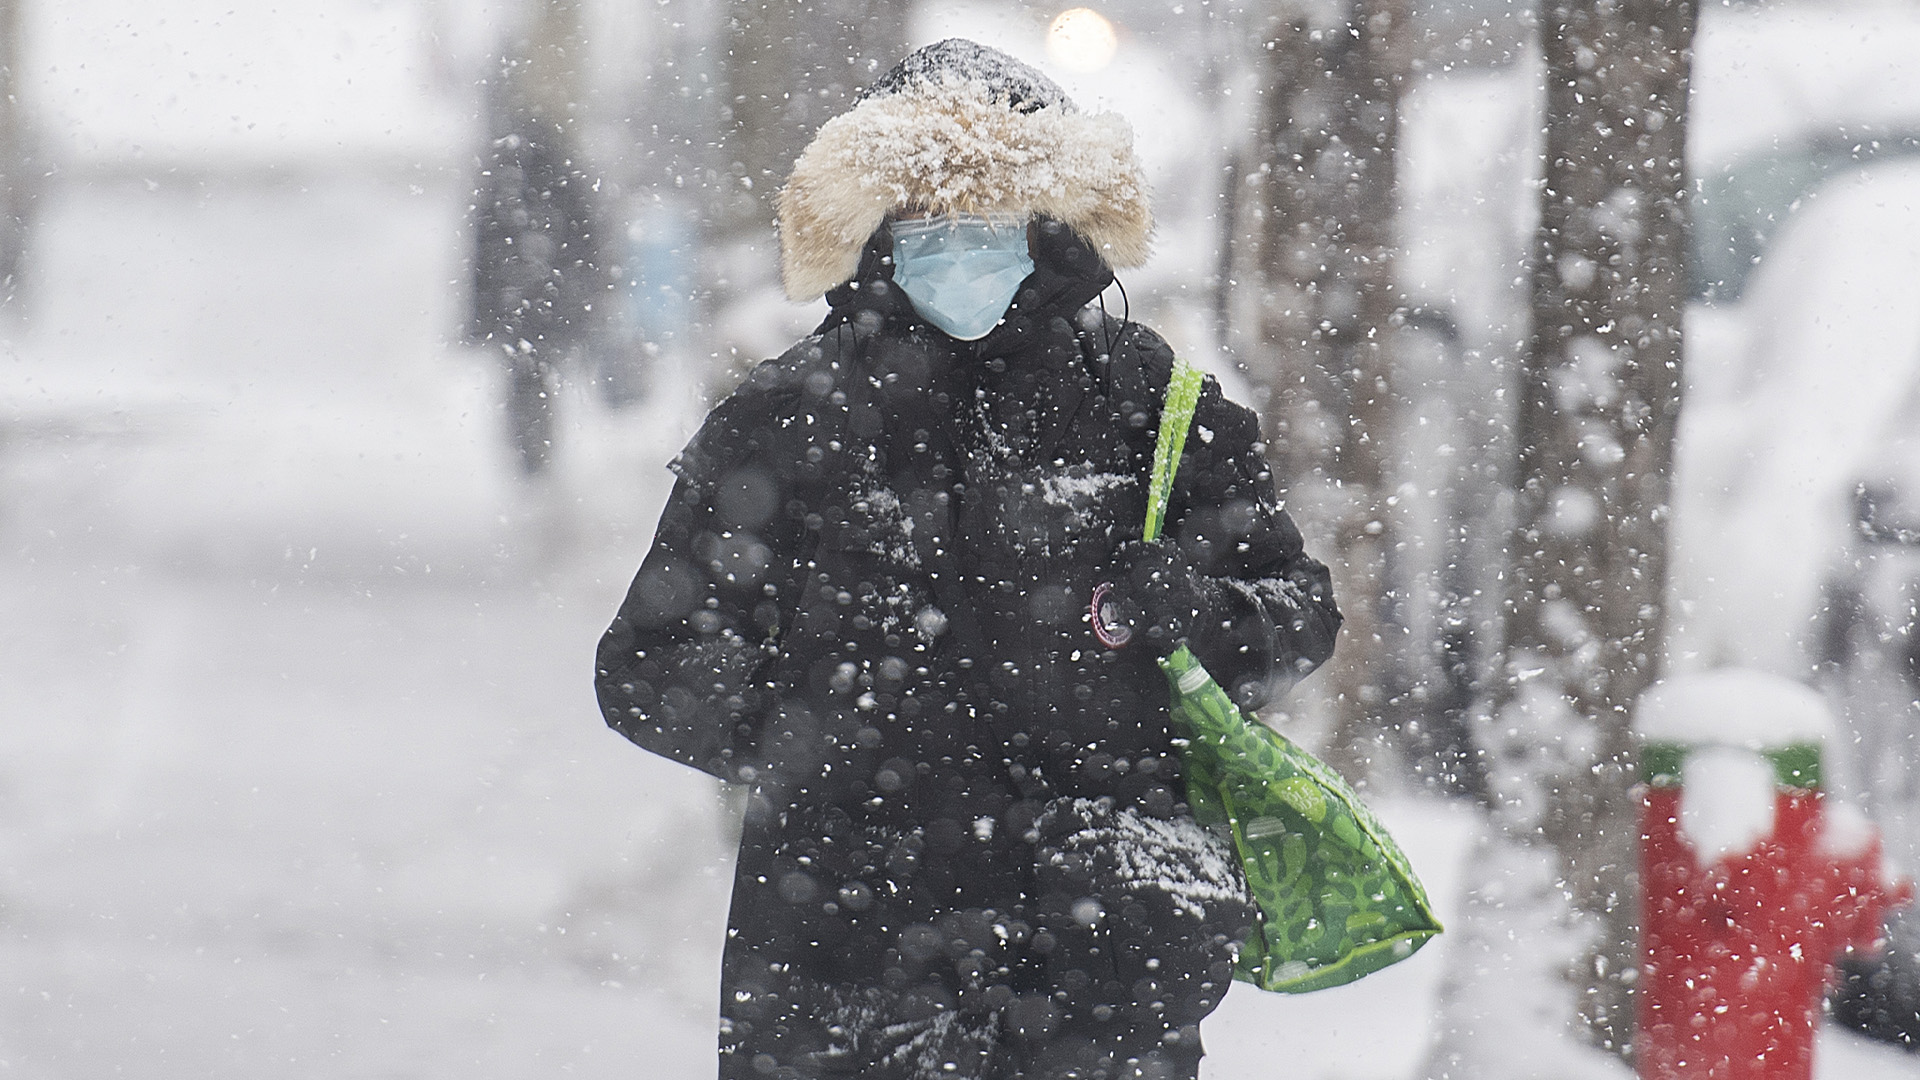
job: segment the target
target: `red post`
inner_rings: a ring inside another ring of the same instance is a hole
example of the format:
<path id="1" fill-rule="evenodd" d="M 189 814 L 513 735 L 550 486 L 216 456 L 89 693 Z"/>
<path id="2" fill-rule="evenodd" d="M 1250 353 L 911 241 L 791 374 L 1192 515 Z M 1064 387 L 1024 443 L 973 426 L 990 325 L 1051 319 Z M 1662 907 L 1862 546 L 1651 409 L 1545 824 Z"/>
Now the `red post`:
<path id="1" fill-rule="evenodd" d="M 1637 1068 L 1643 1080 L 1811 1080 L 1813 1036 L 1838 950 L 1871 945 L 1878 938 L 1885 908 L 1911 898 L 1911 884 L 1889 887 L 1881 880 L 1878 838 L 1851 854 L 1834 854 L 1822 840 L 1822 792 L 1785 785 L 1777 792 L 1773 830 L 1754 847 L 1702 864 L 1680 830 L 1682 792 L 1676 774 L 1651 770 L 1642 801 L 1642 966 L 1638 987 Z"/>

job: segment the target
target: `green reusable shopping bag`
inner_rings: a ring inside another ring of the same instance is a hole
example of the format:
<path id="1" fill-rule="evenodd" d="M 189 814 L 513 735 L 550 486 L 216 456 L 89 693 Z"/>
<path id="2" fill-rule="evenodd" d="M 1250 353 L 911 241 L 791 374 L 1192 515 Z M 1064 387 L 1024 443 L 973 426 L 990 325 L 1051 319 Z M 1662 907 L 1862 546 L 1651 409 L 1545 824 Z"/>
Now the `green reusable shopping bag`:
<path id="1" fill-rule="evenodd" d="M 1184 644 L 1160 662 L 1171 683 L 1171 714 L 1187 735 L 1182 751 L 1190 808 L 1201 825 L 1228 830 L 1259 916 L 1239 954 L 1234 978 L 1270 991 L 1301 993 L 1346 984 L 1407 957 L 1442 930 L 1423 888 L 1391 836 L 1341 777 L 1304 749 L 1262 723 L 1247 719 Z M 1150 478 L 1145 540 L 1159 537 L 1172 485 L 1205 376 L 1183 360 L 1177 364 L 1168 391 Z"/>

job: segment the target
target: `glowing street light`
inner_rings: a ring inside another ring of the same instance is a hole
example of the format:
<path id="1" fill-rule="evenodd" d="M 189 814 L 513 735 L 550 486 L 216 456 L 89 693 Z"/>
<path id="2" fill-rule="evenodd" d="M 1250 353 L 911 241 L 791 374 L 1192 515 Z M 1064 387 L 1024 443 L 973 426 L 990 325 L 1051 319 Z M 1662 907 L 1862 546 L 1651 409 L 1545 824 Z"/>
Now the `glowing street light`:
<path id="1" fill-rule="evenodd" d="M 1047 51 L 1051 60 L 1073 72 L 1088 73 L 1103 69 L 1114 57 L 1118 44 L 1115 28 L 1109 20 L 1090 8 L 1078 7 L 1061 12 L 1050 24 L 1047 35 Z"/>

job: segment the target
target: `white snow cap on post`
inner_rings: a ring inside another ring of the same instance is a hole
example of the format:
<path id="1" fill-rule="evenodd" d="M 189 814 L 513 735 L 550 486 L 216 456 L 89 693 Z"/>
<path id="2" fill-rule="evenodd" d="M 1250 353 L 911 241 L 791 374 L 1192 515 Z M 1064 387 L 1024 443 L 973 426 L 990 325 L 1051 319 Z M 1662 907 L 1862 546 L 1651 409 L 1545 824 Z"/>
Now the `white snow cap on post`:
<path id="1" fill-rule="evenodd" d="M 1709 746 L 1693 752 L 1682 765 L 1682 785 L 1679 802 L 1679 833 L 1703 865 L 1751 851 L 1774 831 L 1776 806 L 1775 773 L 1770 762 L 1758 752 L 1744 748 Z"/>
<path id="2" fill-rule="evenodd" d="M 1680 833 L 1703 864 L 1750 851 L 1774 831 L 1776 804 L 1776 773 L 1761 751 L 1808 743 L 1824 745 L 1835 725 L 1824 699 L 1810 687 L 1778 675 L 1742 669 L 1721 669 L 1659 682 L 1641 696 L 1634 724 L 1646 741 L 1677 744 L 1692 748 L 1681 767 Z"/>
<path id="3" fill-rule="evenodd" d="M 1834 731 L 1834 719 L 1824 699 L 1814 689 L 1786 677 L 1753 670 L 1725 668 L 1699 674 L 1685 675 L 1658 682 L 1641 696 L 1636 710 L 1635 727 L 1644 740 L 1696 746 L 1719 745 L 1761 750 L 1806 743 L 1825 744 Z"/>

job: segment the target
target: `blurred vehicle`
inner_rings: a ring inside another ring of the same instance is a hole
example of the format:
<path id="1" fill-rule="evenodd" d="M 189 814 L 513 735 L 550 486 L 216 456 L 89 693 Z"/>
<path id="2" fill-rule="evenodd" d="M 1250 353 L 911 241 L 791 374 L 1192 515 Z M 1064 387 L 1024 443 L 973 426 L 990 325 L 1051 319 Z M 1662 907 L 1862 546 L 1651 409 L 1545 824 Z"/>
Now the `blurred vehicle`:
<path id="1" fill-rule="evenodd" d="M 1808 678 L 1813 672 L 1825 577 L 1848 550 L 1856 474 L 1897 422 L 1920 356 L 1920 308 L 1913 302 L 1920 266 L 1920 162 L 1905 160 L 1858 168 L 1813 190 L 1768 247 L 1736 306 L 1697 307 L 1689 313 L 1688 395 L 1680 422 L 1674 493 L 1671 662 L 1677 672 L 1737 664 Z"/>
<path id="2" fill-rule="evenodd" d="M 1692 299 L 1713 303 L 1738 301 L 1770 238 L 1807 196 L 1827 180 L 1855 173 L 1867 164 L 1920 155 L 1920 131 L 1870 126 L 1817 131 L 1729 162 L 1702 178 L 1697 185 L 1688 267 Z"/>
<path id="3" fill-rule="evenodd" d="M 1888 833 L 1889 855 L 1910 868 L 1920 864 L 1920 655 L 1920 333 L 1911 352 L 1916 379 L 1887 437 L 1875 443 L 1859 472 L 1853 500 L 1853 534 L 1848 553 L 1828 581 L 1822 652 L 1830 691 L 1840 700 L 1857 747 L 1858 800 Z M 1910 909 L 1889 918 L 1886 953 L 1848 958 L 1833 1002 L 1836 1019 L 1867 1033 L 1912 1047 L 1920 1038 L 1920 917 Z"/>

